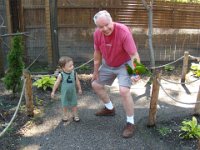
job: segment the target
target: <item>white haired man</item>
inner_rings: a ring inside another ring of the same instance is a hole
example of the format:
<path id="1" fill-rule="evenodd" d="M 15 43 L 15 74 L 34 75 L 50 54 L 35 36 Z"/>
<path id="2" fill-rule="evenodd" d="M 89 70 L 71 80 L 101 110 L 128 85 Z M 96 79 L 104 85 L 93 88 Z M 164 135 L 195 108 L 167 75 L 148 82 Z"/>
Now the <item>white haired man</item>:
<path id="1" fill-rule="evenodd" d="M 135 129 L 134 120 L 134 104 L 130 90 L 133 81 L 139 80 L 139 76 L 137 77 L 130 77 L 127 72 L 125 65 L 127 62 L 133 69 L 133 61 L 135 58 L 140 62 L 140 58 L 136 48 L 134 40 L 130 31 L 128 27 L 120 23 L 113 22 L 111 15 L 105 10 L 103 10 L 94 15 L 94 22 L 97 27 L 94 33 L 94 69 L 92 81 L 92 87 L 96 93 L 100 98 L 105 105 L 105 107 L 97 112 L 96 111 L 96 116 L 115 116 L 115 109 L 105 89 L 104 85 L 111 85 L 116 77 L 118 78 L 119 84 L 119 88 L 120 94 L 122 98 L 122 102 L 126 115 L 126 124 L 123 130 L 122 136 L 125 138 L 129 138 L 132 137 Z"/>

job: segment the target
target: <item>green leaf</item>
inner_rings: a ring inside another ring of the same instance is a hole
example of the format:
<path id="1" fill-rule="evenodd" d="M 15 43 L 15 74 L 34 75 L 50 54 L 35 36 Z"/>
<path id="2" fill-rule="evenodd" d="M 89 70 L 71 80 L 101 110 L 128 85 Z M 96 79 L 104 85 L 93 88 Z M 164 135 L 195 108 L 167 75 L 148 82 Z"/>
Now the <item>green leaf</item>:
<path id="1" fill-rule="evenodd" d="M 49 86 L 49 88 L 53 88 L 54 82 L 55 84 L 56 79 L 53 75 L 53 77 L 48 76 L 50 75 L 46 75 L 42 77 L 33 83 L 34 86 L 37 86 L 37 88 L 43 88 L 41 89 L 46 90 Z"/>
<path id="2" fill-rule="evenodd" d="M 181 132 L 179 135 L 181 137 L 185 139 L 198 138 L 200 137 L 200 125 L 198 125 L 197 119 L 194 117 L 192 117 L 192 120 L 186 120 L 182 121 Z"/>

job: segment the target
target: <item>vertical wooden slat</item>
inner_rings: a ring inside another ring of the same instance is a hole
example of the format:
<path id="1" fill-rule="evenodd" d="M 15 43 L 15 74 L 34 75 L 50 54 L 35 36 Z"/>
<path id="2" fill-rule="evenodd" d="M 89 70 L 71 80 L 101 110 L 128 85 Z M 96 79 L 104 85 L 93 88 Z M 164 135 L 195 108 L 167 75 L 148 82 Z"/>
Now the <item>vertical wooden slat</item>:
<path id="1" fill-rule="evenodd" d="M 7 23 L 6 27 L 7 25 L 7 31 L 8 33 L 12 33 L 13 32 L 12 29 L 11 14 L 10 13 L 10 1 L 8 0 L 6 0 L 6 13 Z"/>
<path id="2" fill-rule="evenodd" d="M 6 10 L 6 21 L 4 21 L 8 23 L 7 24 L 3 24 L 5 27 L 6 25 L 7 31 L 8 33 L 12 33 L 11 17 L 10 10 L 10 2 L 9 0 L 5 0 Z M 7 57 L 5 56 L 4 55 L 2 47 L 2 39 L 0 36 L 0 77 L 4 76 L 4 57 Z M 8 39 L 10 38 L 9 36 Z"/>
<path id="3" fill-rule="evenodd" d="M 23 4 L 24 4 L 22 0 L 19 0 L 19 11 L 20 9 L 19 16 L 19 23 L 20 21 L 19 25 L 20 31 L 23 32 L 25 31 L 25 24 L 24 17 L 25 19 L 24 14 L 24 9 Z M 23 49 L 24 61 L 26 63 L 28 63 L 28 51 L 25 47 L 26 47 L 26 42 L 24 42 L 24 50 Z M 26 37 L 22 37 L 25 38 L 26 41 Z"/>
<path id="4" fill-rule="evenodd" d="M 0 78 L 1 77 L 5 76 L 4 75 L 4 63 L 3 59 L 4 61 L 3 56 L 3 51 L 1 43 L 2 43 L 1 40 L 2 41 L 0 36 Z"/>
<path id="5" fill-rule="evenodd" d="M 52 60 L 53 62 L 52 66 L 53 68 L 51 69 L 55 70 L 56 68 L 59 57 L 59 53 L 58 40 L 58 36 L 57 21 L 58 23 L 57 18 L 57 0 L 51 0 L 50 3 L 50 10 L 51 26 L 51 34 L 52 38 L 51 36 L 52 42 L 51 40 L 52 46 L 52 52 L 53 56 Z"/>
<path id="6" fill-rule="evenodd" d="M 50 12 L 50 0 L 45 0 L 45 10 L 46 26 L 46 40 L 47 46 L 48 64 L 51 69 L 53 65 L 52 47 L 52 45 L 51 40 L 52 42 L 51 27 Z"/>

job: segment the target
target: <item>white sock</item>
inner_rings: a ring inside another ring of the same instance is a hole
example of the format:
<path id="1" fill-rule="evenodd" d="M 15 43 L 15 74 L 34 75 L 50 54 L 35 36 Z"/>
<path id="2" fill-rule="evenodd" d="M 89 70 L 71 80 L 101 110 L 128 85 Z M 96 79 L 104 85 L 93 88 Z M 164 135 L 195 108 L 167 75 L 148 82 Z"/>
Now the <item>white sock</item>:
<path id="1" fill-rule="evenodd" d="M 128 122 L 132 124 L 134 124 L 134 116 L 127 116 L 127 122 Z"/>
<path id="2" fill-rule="evenodd" d="M 112 110 L 113 109 L 113 105 L 111 101 L 107 103 L 106 102 L 105 106 L 107 109 Z"/>

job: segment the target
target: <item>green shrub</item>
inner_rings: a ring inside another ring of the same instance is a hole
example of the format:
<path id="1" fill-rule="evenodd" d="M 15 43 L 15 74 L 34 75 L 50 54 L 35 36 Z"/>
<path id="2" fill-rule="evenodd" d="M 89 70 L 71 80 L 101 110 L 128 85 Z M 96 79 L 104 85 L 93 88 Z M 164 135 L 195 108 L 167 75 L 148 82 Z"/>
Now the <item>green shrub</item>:
<path id="1" fill-rule="evenodd" d="M 192 63 L 190 68 L 195 76 L 198 77 L 200 77 L 200 62 L 199 64 L 197 63 Z"/>
<path id="2" fill-rule="evenodd" d="M 20 36 L 16 36 L 12 38 L 11 49 L 8 54 L 7 58 L 8 60 L 8 71 L 7 71 L 3 80 L 4 83 L 7 90 L 12 90 L 12 91 L 14 94 L 21 89 L 21 78 L 24 66 L 24 63 L 22 59 L 23 50 L 22 37 Z"/>
<path id="3" fill-rule="evenodd" d="M 170 65 L 166 65 L 164 68 L 165 71 L 173 71 L 175 68 L 175 66 Z"/>
<path id="4" fill-rule="evenodd" d="M 33 83 L 33 86 L 36 86 L 38 88 L 42 88 L 44 90 L 48 89 L 46 88 L 51 88 L 52 89 L 54 84 L 56 80 L 56 77 L 52 76 L 52 77 L 48 75 L 46 75 L 41 78 L 37 80 Z"/>
<path id="5" fill-rule="evenodd" d="M 188 120 L 182 121 L 181 132 L 179 135 L 181 138 L 188 139 L 200 138 L 200 125 L 198 125 L 197 119 L 194 117 L 192 117 L 192 120 Z"/>

